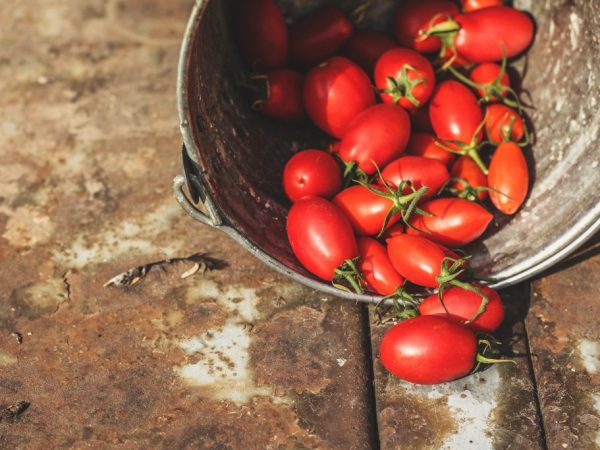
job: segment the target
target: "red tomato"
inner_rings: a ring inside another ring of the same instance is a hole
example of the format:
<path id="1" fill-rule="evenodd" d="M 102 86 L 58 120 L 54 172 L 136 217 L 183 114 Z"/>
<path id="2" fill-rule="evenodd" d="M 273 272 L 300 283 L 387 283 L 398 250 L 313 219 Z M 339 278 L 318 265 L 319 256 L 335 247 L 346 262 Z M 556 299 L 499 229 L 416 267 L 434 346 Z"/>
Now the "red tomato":
<path id="1" fill-rule="evenodd" d="M 436 316 L 420 316 L 400 322 L 385 333 L 380 346 L 380 359 L 385 368 L 400 379 L 418 384 L 438 384 L 454 380 L 469 374 L 475 365 L 478 351 L 478 341 L 473 331 L 461 324 L 444 317 Z"/>
<path id="2" fill-rule="evenodd" d="M 478 128 L 482 122 L 483 118 L 480 106 L 475 96 L 468 87 L 457 81 L 449 80 L 441 83 L 437 86 L 430 101 L 429 112 L 432 125 L 437 137 L 445 141 L 457 141 L 465 144 L 469 144 L 474 140 L 481 141 L 481 134 L 475 136 Z"/>
<path id="3" fill-rule="evenodd" d="M 402 46 L 416 50 L 423 53 L 429 53 L 438 51 L 441 47 L 441 42 L 439 38 L 434 36 L 430 36 L 423 40 L 420 34 L 421 30 L 427 30 L 431 24 L 432 19 L 439 15 L 440 22 L 459 13 L 457 6 L 452 1 L 446 0 L 409 0 L 401 3 L 395 14 L 394 24 L 396 36 Z"/>
<path id="4" fill-rule="evenodd" d="M 332 55 L 349 39 L 353 32 L 353 25 L 339 8 L 332 6 L 326 6 L 315 11 L 292 25 L 290 29 L 289 47 L 290 57 L 293 64 L 300 67 L 308 67 L 318 64 Z"/>
<path id="5" fill-rule="evenodd" d="M 487 177 L 471 157 L 461 156 L 456 160 L 451 169 L 451 176 L 454 178 L 460 178 L 464 180 L 473 188 L 487 188 Z M 455 181 L 451 187 L 459 191 L 464 191 L 466 187 L 461 181 Z M 482 190 L 477 195 L 477 197 L 481 202 L 487 198 L 487 190 Z"/>
<path id="6" fill-rule="evenodd" d="M 393 266 L 405 279 L 419 286 L 435 288 L 439 284 L 436 279 L 440 274 L 444 258 L 449 257 L 459 259 L 458 255 L 444 247 L 424 237 L 406 234 L 399 234 L 387 240 L 388 255 Z"/>
<path id="7" fill-rule="evenodd" d="M 370 236 L 379 234 L 382 230 L 386 217 L 394 206 L 393 200 L 389 198 L 373 193 L 365 187 L 361 185 L 355 185 L 343 190 L 334 197 L 332 201 L 348 218 L 357 235 L 364 236 Z M 388 225 L 389 226 L 398 221 L 401 217 L 399 213 L 395 213 L 389 220 Z M 387 192 L 380 187 L 373 184 L 371 187 L 385 193 Z"/>
<path id="8" fill-rule="evenodd" d="M 303 97 L 306 110 L 308 115 L 317 126 L 326 132 L 338 138 L 342 137 L 350 121 L 361 112 L 375 103 L 375 96 L 369 78 L 361 68 L 346 58 L 335 57 L 309 71 L 305 79 Z"/>
<path id="9" fill-rule="evenodd" d="M 449 180 L 450 176 L 445 164 L 434 159 L 416 156 L 405 156 L 390 162 L 381 173 L 383 180 L 397 188 L 403 181 L 410 181 L 415 189 L 419 189 L 426 185 L 428 188 L 427 192 L 423 195 L 422 199 L 428 198 L 437 194 L 441 187 Z M 407 187 L 404 192 L 406 195 L 412 191 Z"/>
<path id="10" fill-rule="evenodd" d="M 395 48 L 384 53 L 376 63 L 374 77 L 376 86 L 380 93 L 381 99 L 386 103 L 398 104 L 407 110 L 411 110 L 423 105 L 427 102 L 431 95 L 435 86 L 435 75 L 431 64 L 424 56 L 413 50 L 401 48 Z"/>
<path id="11" fill-rule="evenodd" d="M 461 0 L 463 10 L 468 11 L 473 11 L 490 7 L 495 6 L 502 6 L 504 2 L 501 0 Z"/>
<path id="12" fill-rule="evenodd" d="M 440 301 L 437 293 L 428 297 L 420 304 L 419 309 L 420 314 L 424 316 L 431 315 L 440 315 L 459 322 L 466 322 L 476 315 L 482 304 L 482 297 L 475 292 L 464 289 L 460 287 L 455 286 L 448 289 L 444 290 L 442 295 L 444 306 Z M 474 321 L 464 324 L 474 331 L 484 333 L 490 334 L 497 330 L 504 318 L 505 312 L 503 304 L 501 299 L 497 292 L 488 287 L 480 285 L 474 285 L 478 288 L 489 298 L 484 312 L 479 315 Z"/>
<path id="13" fill-rule="evenodd" d="M 429 116 L 429 105 L 427 104 L 419 108 L 411 110 L 410 113 L 412 129 L 416 131 L 429 133 L 434 131 L 433 130 Z"/>
<path id="14" fill-rule="evenodd" d="M 426 237 L 432 241 L 454 248 L 465 246 L 482 235 L 494 216 L 477 203 L 458 198 L 439 198 L 420 205 L 422 210 L 433 215 L 429 216 L 422 215 L 414 216 L 410 222 L 413 227 L 427 233 Z M 420 233 L 408 226 L 407 233 L 412 234 Z"/>
<path id="15" fill-rule="evenodd" d="M 375 173 L 378 167 L 382 168 L 389 162 L 403 153 L 408 142 L 410 134 L 410 118 L 404 109 L 393 105 L 380 104 L 371 107 L 358 114 L 349 124 L 341 141 L 339 149 L 339 156 L 346 162 L 355 161 L 360 169 L 369 175 Z"/>
<path id="16" fill-rule="evenodd" d="M 508 73 L 505 70 L 501 77 L 500 76 L 503 67 L 494 63 L 483 63 L 476 66 L 470 73 L 469 78 L 476 83 L 487 87 L 487 89 L 479 88 L 475 88 L 479 96 L 487 101 L 494 102 L 499 101 L 501 97 L 506 97 L 510 91 L 510 81 Z M 497 82 L 497 87 L 489 89 L 496 84 Z"/>
<path id="17" fill-rule="evenodd" d="M 449 45 L 443 49 L 443 51 L 440 56 L 440 59 L 443 64 L 442 68 L 445 69 L 449 66 L 456 68 L 466 68 L 472 65 L 474 63 L 461 56 L 463 55 L 458 54 L 453 46 Z"/>
<path id="18" fill-rule="evenodd" d="M 407 146 L 406 153 L 410 155 L 420 156 L 437 160 L 447 165 L 451 163 L 455 159 L 455 155 L 436 144 L 436 140 L 434 136 L 428 133 L 413 133 Z"/>
<path id="19" fill-rule="evenodd" d="M 342 50 L 342 54 L 359 65 L 369 74 L 373 73 L 376 62 L 382 54 L 391 49 L 397 47 L 396 42 L 383 33 L 372 31 L 361 31 L 354 34 L 347 42 Z"/>
<path id="20" fill-rule="evenodd" d="M 525 200 L 528 191 L 529 177 L 527 163 L 523 154 L 519 146 L 512 142 L 506 142 L 499 145 L 494 154 L 491 161 L 488 176 L 488 185 L 490 189 L 490 198 L 495 207 L 502 213 L 510 215 L 515 214 Z"/>
<path id="21" fill-rule="evenodd" d="M 485 127 L 488 140 L 493 144 L 497 145 L 504 141 L 509 140 L 519 143 L 525 134 L 525 126 L 523 120 L 518 112 L 503 104 L 492 104 L 487 106 L 486 111 L 486 123 Z M 512 123 L 512 131 L 511 128 L 511 121 Z"/>
<path id="22" fill-rule="evenodd" d="M 364 279 L 367 288 L 381 295 L 389 295 L 394 293 L 403 284 L 404 280 L 395 270 L 391 264 L 385 246 L 373 238 L 362 237 L 357 239 L 360 256 L 358 267 Z"/>
<path id="23" fill-rule="evenodd" d="M 274 0 L 245 0 L 238 5 L 237 12 L 237 35 L 239 47 L 244 58 L 253 70 L 265 71 L 280 68 L 286 64 L 288 49 L 288 30 L 282 13 Z"/>
<path id="24" fill-rule="evenodd" d="M 359 252 L 351 225 L 346 217 L 335 205 L 324 199 L 317 197 L 306 197 L 294 203 L 290 209 L 287 219 L 287 235 L 293 251 L 300 262 L 307 270 L 322 279 L 331 281 L 335 275 L 335 270 L 347 260 L 356 258 Z"/>
<path id="25" fill-rule="evenodd" d="M 531 43 L 533 39 L 534 28 L 533 21 L 526 13 L 507 6 L 496 6 L 456 15 L 454 19 L 460 28 L 454 40 L 454 44 L 458 53 L 468 60 L 477 63 L 499 61 L 504 57 L 511 58 L 523 52 Z"/>
<path id="26" fill-rule="evenodd" d="M 302 95 L 304 76 L 300 73 L 292 70 L 282 69 L 251 77 L 256 84 L 257 82 L 261 92 L 258 99 L 253 103 L 253 107 L 266 116 L 273 119 L 288 122 L 298 122 L 305 118 L 305 114 Z"/>
<path id="27" fill-rule="evenodd" d="M 341 141 L 332 141 L 328 146 L 327 151 L 331 154 L 335 154 L 339 153 L 339 152 Z"/>
<path id="28" fill-rule="evenodd" d="M 312 196 L 330 198 L 340 191 L 342 183 L 342 178 L 340 169 L 334 158 L 329 154 L 323 151 L 310 149 L 297 152 L 287 163 L 283 172 L 283 184 L 284 190 L 289 199 L 293 202 L 303 197 Z"/>

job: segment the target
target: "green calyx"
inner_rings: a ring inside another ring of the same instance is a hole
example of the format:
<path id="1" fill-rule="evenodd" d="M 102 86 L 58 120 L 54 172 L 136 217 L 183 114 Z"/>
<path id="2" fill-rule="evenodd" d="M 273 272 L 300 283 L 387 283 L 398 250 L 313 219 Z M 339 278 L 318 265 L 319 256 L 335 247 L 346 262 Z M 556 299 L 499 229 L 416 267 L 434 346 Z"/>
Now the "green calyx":
<path id="1" fill-rule="evenodd" d="M 444 141 L 436 140 L 435 144 L 449 152 L 459 155 L 471 157 L 486 176 L 488 173 L 488 169 L 480 157 L 479 151 L 484 144 L 484 142 L 479 142 L 478 137 L 486 123 L 486 116 L 484 118 L 475 131 L 470 142 L 466 144 L 464 142 L 456 141 L 445 141 L 452 144 L 457 147 L 455 148 L 451 147 L 445 144 Z"/>
<path id="2" fill-rule="evenodd" d="M 338 289 L 359 294 L 363 294 L 364 290 L 362 286 L 364 280 L 357 266 L 360 257 L 346 260 L 334 270 L 334 277 L 331 284 Z"/>
<path id="3" fill-rule="evenodd" d="M 485 366 L 498 363 L 509 363 L 516 364 L 515 360 L 505 359 L 499 359 L 498 356 L 501 356 L 498 346 L 502 343 L 491 336 L 485 335 L 478 335 L 478 352 L 476 356 L 476 363 L 471 371 L 472 374 L 483 369 Z"/>
<path id="4" fill-rule="evenodd" d="M 382 298 L 376 305 L 375 310 L 378 317 L 378 323 L 381 324 L 390 321 L 395 322 L 415 317 L 419 315 L 418 308 L 421 300 L 407 292 L 404 285 L 403 286 L 399 286 L 395 292 Z"/>
<path id="5" fill-rule="evenodd" d="M 381 94 L 387 94 L 391 96 L 394 104 L 397 104 L 401 99 L 406 98 L 410 103 L 416 107 L 420 106 L 420 101 L 414 96 L 413 91 L 414 88 L 421 84 L 426 85 L 426 81 L 413 66 L 405 63 L 396 77 L 389 76 L 388 79 L 387 88 L 377 91 Z M 410 73 L 417 74 L 411 78 Z"/>

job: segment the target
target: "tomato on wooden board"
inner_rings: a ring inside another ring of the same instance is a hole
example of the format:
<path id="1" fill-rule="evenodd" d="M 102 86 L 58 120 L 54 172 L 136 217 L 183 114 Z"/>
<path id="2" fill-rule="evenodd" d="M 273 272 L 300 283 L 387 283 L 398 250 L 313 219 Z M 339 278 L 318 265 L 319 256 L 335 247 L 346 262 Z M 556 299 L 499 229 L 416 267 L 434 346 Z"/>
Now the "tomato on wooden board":
<path id="1" fill-rule="evenodd" d="M 436 139 L 431 133 L 413 133 L 406 148 L 406 154 L 411 155 L 424 157 L 437 160 L 443 163 L 447 166 L 456 158 L 455 154 L 448 151 L 436 144 Z"/>
<path id="2" fill-rule="evenodd" d="M 523 203 L 528 193 L 529 177 L 527 162 L 520 147 L 516 144 L 512 142 L 504 142 L 498 146 L 492 158 L 489 169 L 488 178 L 488 185 L 491 190 L 489 194 L 492 202 L 497 209 L 504 214 L 511 215 L 516 213 Z"/>
<path id="3" fill-rule="evenodd" d="M 410 181 L 415 189 L 420 189 L 425 186 L 429 188 L 423 196 L 422 199 L 429 198 L 437 194 L 441 187 L 449 180 L 450 176 L 445 164 L 437 160 L 418 156 L 404 156 L 389 163 L 381 173 L 381 176 L 385 182 L 397 188 L 404 181 Z M 411 190 L 407 187 L 404 191 L 405 194 L 411 193 Z"/>
<path id="4" fill-rule="evenodd" d="M 243 57 L 252 70 L 264 71 L 276 69 L 283 67 L 287 61 L 288 49 L 288 29 L 283 14 L 274 0 L 246 0 L 239 3 L 236 16 L 237 40 Z"/>
<path id="5" fill-rule="evenodd" d="M 459 198 L 437 198 L 420 205 L 420 209 L 432 215 L 419 215 L 412 218 L 410 223 L 414 228 L 407 227 L 407 234 L 422 234 L 418 230 L 423 231 L 428 240 L 453 248 L 462 247 L 478 238 L 484 233 L 494 216 L 479 204 Z"/>
<path id="6" fill-rule="evenodd" d="M 489 63 L 482 63 L 473 68 L 469 75 L 470 80 L 478 84 L 489 87 L 497 84 L 490 96 L 485 88 L 476 88 L 476 91 L 480 97 L 487 101 L 494 102 L 500 101 L 502 97 L 506 97 L 511 92 L 510 79 L 508 73 L 503 70 L 502 66 L 491 62 Z"/>
<path id="7" fill-rule="evenodd" d="M 301 73 L 287 69 L 281 69 L 250 77 L 252 81 L 257 87 L 257 97 L 253 103 L 253 108 L 259 111 L 269 118 L 286 122 L 298 122 L 302 120 L 306 117 L 303 101 L 303 87 L 304 77 Z"/>
<path id="8" fill-rule="evenodd" d="M 486 114 L 485 119 L 486 123 L 485 128 L 487 137 L 490 143 L 497 145 L 504 141 L 509 140 L 515 142 L 520 142 L 525 135 L 525 126 L 522 118 L 518 112 L 503 104 L 491 104 L 486 107 Z"/>
<path id="9" fill-rule="evenodd" d="M 459 178 L 464 180 L 473 188 L 477 190 L 479 188 L 487 188 L 487 177 L 475 162 L 470 157 L 462 156 L 453 163 L 450 174 L 454 178 Z M 459 191 L 463 191 L 468 187 L 458 180 L 453 183 L 451 187 Z M 487 197 L 487 190 L 483 189 L 477 193 L 477 197 L 480 201 L 484 201 Z"/>
<path id="10" fill-rule="evenodd" d="M 295 255 L 303 266 L 310 272 L 322 279 L 331 281 L 335 275 L 335 270 L 347 260 L 356 258 L 359 254 L 352 226 L 342 211 L 327 200 L 317 197 L 305 197 L 294 203 L 290 209 L 287 219 L 287 233 L 290 244 Z"/>
<path id="11" fill-rule="evenodd" d="M 285 166 L 283 173 L 283 184 L 284 190 L 288 198 L 293 202 L 307 196 L 314 196 L 328 198 L 332 197 L 340 191 L 342 184 L 342 179 L 341 170 L 333 156 L 323 151 L 312 149 L 308 149 L 299 152 L 292 156 Z"/>
<path id="12" fill-rule="evenodd" d="M 454 19 L 460 28 L 454 39 L 454 44 L 458 54 L 470 61 L 476 63 L 500 61 L 503 57 L 511 58 L 523 52 L 532 42 L 534 33 L 534 25 L 532 19 L 525 13 L 511 7 L 503 6 L 496 6 L 456 15 Z"/>
<path id="13" fill-rule="evenodd" d="M 360 66 L 370 75 L 372 74 L 377 61 L 383 53 L 398 46 L 397 43 L 385 34 L 377 31 L 359 31 L 351 36 L 342 49 L 342 54 Z"/>
<path id="14" fill-rule="evenodd" d="M 339 8 L 332 6 L 326 6 L 315 11 L 293 24 L 290 29 L 289 44 L 290 61 L 298 67 L 309 67 L 322 62 L 334 54 L 352 35 L 354 27 L 352 23 Z"/>
<path id="15" fill-rule="evenodd" d="M 394 206 L 394 202 L 389 198 L 374 193 L 362 185 L 355 185 L 343 190 L 334 197 L 332 201 L 346 216 L 349 220 L 356 234 L 360 236 L 371 236 L 378 235 L 382 230 L 386 218 Z M 389 220 L 387 226 L 390 226 L 401 219 L 400 213 L 395 213 Z M 375 185 L 371 185 L 370 187 L 383 193 L 386 193 L 385 189 Z"/>
<path id="16" fill-rule="evenodd" d="M 424 237 L 415 235 L 405 234 L 399 234 L 386 241 L 389 256 L 393 266 L 405 279 L 419 286 L 435 288 L 439 285 L 436 279 L 441 273 L 443 260 L 448 257 L 455 259 L 459 259 L 458 255 L 450 250 Z"/>
<path id="17" fill-rule="evenodd" d="M 444 317 L 427 315 L 413 318 L 400 322 L 386 332 L 380 346 L 380 359 L 382 363 L 392 374 L 403 380 L 418 384 L 436 384 L 451 381 L 469 374 L 475 365 L 478 352 L 478 342 L 474 332 L 462 324 Z"/>
<path id="18" fill-rule="evenodd" d="M 440 50 L 442 43 L 438 37 L 432 36 L 422 39 L 420 33 L 421 30 L 427 30 L 431 24 L 432 19 L 439 15 L 440 22 L 459 13 L 458 7 L 450 0 L 408 0 L 401 3 L 395 14 L 394 23 L 394 27 L 397 39 L 403 47 L 410 48 L 423 53 L 431 53 Z"/>
<path id="19" fill-rule="evenodd" d="M 378 168 L 382 168 L 389 162 L 403 153 L 408 142 L 410 134 L 410 119 L 405 110 L 395 105 L 380 104 L 371 107 L 363 111 L 354 118 L 347 127 L 339 148 L 339 154 L 343 161 L 348 162 L 355 161 L 360 169 L 368 175 L 375 173 Z"/>
<path id="20" fill-rule="evenodd" d="M 478 293 L 455 286 L 443 291 L 442 295 L 443 305 L 439 298 L 438 294 L 434 294 L 423 300 L 419 306 L 419 311 L 421 315 L 440 315 L 462 323 L 467 322 L 476 315 L 482 304 L 482 298 Z M 474 321 L 464 324 L 476 332 L 486 333 L 490 334 L 497 330 L 504 318 L 505 314 L 504 306 L 498 293 L 494 290 L 486 286 L 480 285 L 474 285 L 489 299 L 484 312 L 478 315 Z"/>
<path id="21" fill-rule="evenodd" d="M 430 62 L 424 56 L 413 50 L 402 48 L 396 48 L 387 51 L 380 57 L 375 66 L 374 79 L 381 98 L 385 103 L 398 104 L 409 111 L 424 105 L 431 96 L 436 83 L 435 74 Z"/>
<path id="22" fill-rule="evenodd" d="M 375 95 L 369 78 L 359 66 L 344 57 L 334 57 L 326 62 L 312 69 L 305 77 L 303 96 L 305 107 L 308 115 L 315 124 L 324 131 L 338 138 L 342 138 L 348 125 L 359 113 L 375 104 Z"/>
<path id="23" fill-rule="evenodd" d="M 403 284 L 404 280 L 396 271 L 393 267 L 389 259 L 385 246 L 376 240 L 368 237 L 359 237 L 357 241 L 360 254 L 360 258 L 357 265 L 367 288 L 381 295 L 389 295 L 394 293 Z"/>
<path id="24" fill-rule="evenodd" d="M 502 0 L 461 0 L 461 4 L 464 11 L 473 11 L 490 7 L 495 6 L 502 6 L 505 2 Z"/>

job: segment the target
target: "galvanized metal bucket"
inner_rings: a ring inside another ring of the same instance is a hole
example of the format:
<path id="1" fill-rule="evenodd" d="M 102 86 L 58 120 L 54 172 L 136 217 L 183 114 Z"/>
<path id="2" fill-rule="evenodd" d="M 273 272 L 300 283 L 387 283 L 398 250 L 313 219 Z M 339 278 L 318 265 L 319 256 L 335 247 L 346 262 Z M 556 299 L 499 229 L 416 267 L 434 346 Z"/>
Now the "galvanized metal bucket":
<path id="1" fill-rule="evenodd" d="M 285 224 L 288 205 L 280 186 L 281 171 L 289 156 L 297 149 L 323 146 L 327 139 L 309 126 L 286 126 L 273 123 L 254 113 L 236 83 L 245 69 L 239 58 L 230 21 L 236 5 L 236 0 L 197 0 L 190 18 L 181 50 L 177 91 L 181 130 L 184 144 L 182 152 L 184 175 L 174 178 L 174 192 L 177 200 L 188 214 L 204 224 L 220 229 L 269 266 L 310 287 L 352 300 L 378 302 L 381 297 L 343 292 L 309 274 L 296 260 L 287 242 Z M 524 61 L 520 61 L 522 84 L 535 108 L 530 113 L 537 141 L 527 154 L 533 175 L 531 191 L 524 207 L 514 218 L 499 215 L 482 240 L 466 250 L 473 254 L 472 265 L 474 269 L 497 280 L 492 286 L 502 288 L 530 278 L 555 264 L 575 250 L 600 229 L 600 112 L 600 65 L 594 63 L 600 59 L 600 2 L 557 2 L 548 1 L 515 1 L 515 7 L 530 10 L 537 23 L 536 41 Z M 387 27 L 395 1 L 381 0 L 374 3 L 364 23 Z M 280 2 L 287 16 L 301 15 L 322 2 L 289 0 Z M 339 1 L 340 7 L 351 9 L 357 1 Z M 186 184 L 189 196 L 182 190 Z"/>

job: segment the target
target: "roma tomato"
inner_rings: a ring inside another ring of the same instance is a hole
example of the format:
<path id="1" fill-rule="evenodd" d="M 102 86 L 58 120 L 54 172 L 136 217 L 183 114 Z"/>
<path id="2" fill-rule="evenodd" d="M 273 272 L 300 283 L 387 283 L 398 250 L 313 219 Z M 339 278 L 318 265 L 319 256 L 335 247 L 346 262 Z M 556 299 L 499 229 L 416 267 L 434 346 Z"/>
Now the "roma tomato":
<path id="1" fill-rule="evenodd" d="M 408 142 L 410 134 L 410 120 L 406 111 L 399 107 L 392 105 L 380 104 L 371 107 L 358 114 L 349 124 L 341 141 L 339 149 L 339 154 L 343 161 L 349 162 L 355 161 L 360 169 L 369 175 L 376 173 L 377 167 L 382 168 L 389 162 L 403 153 Z"/>
<path id="2" fill-rule="evenodd" d="M 507 6 L 496 6 L 456 15 L 454 19 L 460 28 L 454 39 L 454 44 L 458 54 L 470 61 L 476 63 L 500 61 L 503 57 L 511 58 L 523 52 L 531 43 L 533 39 L 534 27 L 532 20 L 526 13 Z"/>
<path id="3" fill-rule="evenodd" d="M 367 288 L 381 295 L 389 295 L 394 293 L 403 284 L 404 280 L 396 271 L 391 264 L 385 246 L 376 240 L 368 237 L 362 237 L 357 239 L 360 256 L 359 262 L 357 265 L 364 280 Z"/>
<path id="4" fill-rule="evenodd" d="M 466 144 L 481 140 L 481 132 L 476 136 L 477 131 L 483 120 L 481 109 L 477 99 L 470 89 L 458 81 L 448 80 L 439 84 L 434 91 L 429 107 L 429 112 L 432 125 L 437 137 L 445 141 L 455 141 Z"/>
<path id="5" fill-rule="evenodd" d="M 441 40 L 437 37 L 431 35 L 423 40 L 420 32 L 428 29 L 433 19 L 438 16 L 440 22 L 446 18 L 450 18 L 459 13 L 457 6 L 451 0 L 409 0 L 401 3 L 395 14 L 394 25 L 396 36 L 402 46 L 424 53 L 431 53 L 440 50 L 442 45 Z"/>
<path id="6" fill-rule="evenodd" d="M 375 96 L 369 78 L 361 68 L 346 58 L 335 57 L 313 69 L 306 75 L 303 94 L 304 104 L 308 115 L 316 125 L 324 131 L 338 138 L 342 138 L 349 123 L 361 112 L 375 103 Z"/>
<path id="7" fill-rule="evenodd" d="M 236 20 L 238 44 L 242 54 L 247 63 L 253 70 L 264 71 L 277 69 L 285 65 L 288 53 L 288 30 L 282 13 L 274 0 L 246 0 L 238 4 Z"/>
<path id="8" fill-rule="evenodd" d="M 296 122 L 300 121 L 306 117 L 303 101 L 303 86 L 304 76 L 300 73 L 292 70 L 282 69 L 266 73 L 263 75 L 256 75 L 252 77 L 253 82 L 258 86 L 258 96 L 253 103 L 253 108 L 259 111 L 269 118 L 286 122 Z"/>
<path id="9" fill-rule="evenodd" d="M 478 293 L 455 286 L 448 289 L 444 290 L 442 295 L 444 306 L 440 301 L 437 293 L 428 297 L 419 305 L 419 311 L 422 316 L 433 315 L 444 316 L 456 321 L 463 323 L 468 321 L 477 313 L 481 306 L 482 302 L 482 298 Z M 471 322 L 464 324 L 476 332 L 478 332 L 490 334 L 497 330 L 504 318 L 505 310 L 501 299 L 497 292 L 488 287 L 480 285 L 474 285 L 489 299 L 484 312 Z"/>
<path id="10" fill-rule="evenodd" d="M 464 11 L 473 11 L 490 7 L 495 6 L 502 6 L 504 2 L 501 0 L 461 0 L 462 7 Z"/>
<path id="11" fill-rule="evenodd" d="M 393 266 L 405 279 L 419 286 L 435 288 L 439 284 L 436 279 L 441 273 L 443 260 L 447 257 L 456 259 L 460 258 L 457 254 L 440 245 L 421 236 L 405 234 L 399 234 L 387 240 L 388 255 Z"/>
<path id="12" fill-rule="evenodd" d="M 382 230 L 385 222 L 386 217 L 394 207 L 394 203 L 392 199 L 374 193 L 365 187 L 360 185 L 355 185 L 343 190 L 334 197 L 332 201 L 347 217 L 356 233 L 361 236 L 371 236 L 379 234 Z M 392 215 L 387 225 L 390 226 L 402 217 L 397 213 Z M 372 185 L 373 189 L 380 190 L 384 195 L 385 190 L 378 186 Z"/>
<path id="13" fill-rule="evenodd" d="M 487 188 L 487 177 L 471 157 L 461 156 L 456 160 L 451 169 L 451 176 L 454 178 L 459 178 L 467 182 L 473 189 L 483 188 Z M 459 179 L 452 184 L 452 188 L 462 192 L 468 188 Z M 487 198 L 487 190 L 479 190 L 477 197 L 481 202 Z"/>
<path id="14" fill-rule="evenodd" d="M 385 103 L 398 104 L 409 111 L 425 104 L 430 97 L 435 86 L 435 74 L 429 61 L 422 55 L 412 49 L 396 48 L 384 53 L 376 63 L 374 77 L 375 83 L 381 98 Z"/>
<path id="15" fill-rule="evenodd" d="M 473 331 L 461 324 L 444 317 L 427 315 L 413 318 L 400 322 L 385 333 L 380 346 L 380 360 L 387 370 L 400 379 L 418 384 L 435 384 L 447 382 L 457 379 L 469 374 L 475 365 L 478 351 L 478 341 Z"/>
<path id="16" fill-rule="evenodd" d="M 476 88 L 478 95 L 487 102 L 496 102 L 507 96 L 511 91 L 509 75 L 501 66 L 495 63 L 481 63 L 472 69 L 469 75 L 470 80 L 477 84 L 484 86 L 483 88 Z"/>
<path id="17" fill-rule="evenodd" d="M 346 43 L 342 50 L 343 55 L 363 68 L 369 75 L 373 73 L 374 68 L 377 61 L 382 54 L 391 49 L 397 47 L 396 42 L 383 33 L 372 31 L 361 31 L 354 34 Z"/>
<path id="18" fill-rule="evenodd" d="M 290 59 L 293 64 L 300 67 L 309 67 L 322 62 L 333 54 L 346 42 L 353 32 L 353 25 L 339 8 L 332 6 L 325 6 L 293 24 L 290 30 L 289 47 Z"/>
<path id="19" fill-rule="evenodd" d="M 434 136 L 428 133 L 413 133 L 407 145 L 406 153 L 409 155 L 420 156 L 437 160 L 443 163 L 447 166 L 455 159 L 455 155 L 436 144 L 436 140 Z"/>
<path id="20" fill-rule="evenodd" d="M 390 162 L 381 173 L 382 178 L 389 184 L 397 188 L 404 181 L 410 181 L 415 189 L 419 189 L 425 186 L 429 188 L 421 199 L 425 199 L 437 194 L 441 187 L 449 180 L 450 176 L 445 164 L 437 160 L 416 156 L 405 156 Z M 412 191 L 407 187 L 404 192 L 406 195 Z"/>
<path id="21" fill-rule="evenodd" d="M 488 176 L 488 185 L 490 189 L 490 198 L 495 207 L 501 212 L 508 215 L 516 213 L 523 203 L 527 195 L 528 191 L 529 177 L 527 163 L 525 158 L 519 146 L 512 142 L 504 142 L 498 146 L 491 160 Z"/>
<path id="22" fill-rule="evenodd" d="M 287 163 L 283 172 L 283 185 L 285 193 L 292 202 L 296 201 L 303 197 L 310 196 L 314 196 L 328 198 L 332 197 L 340 191 L 342 183 L 341 171 L 335 159 L 329 154 L 320 150 L 307 149 L 296 153 Z"/>
<path id="23" fill-rule="evenodd" d="M 410 222 L 413 227 L 426 233 L 426 237 L 431 241 L 454 248 L 465 246 L 482 235 L 494 216 L 477 203 L 458 198 L 439 198 L 420 205 L 420 208 L 432 216 L 419 215 L 412 218 Z M 419 234 L 420 232 L 408 227 L 407 234 Z"/>
<path id="24" fill-rule="evenodd" d="M 294 203 L 289 212 L 287 220 L 287 235 L 293 251 L 300 262 L 308 271 L 322 279 L 330 281 L 335 277 L 335 270 L 347 260 L 356 258 L 359 254 L 358 249 L 352 227 L 345 215 L 334 205 L 327 200 L 317 197 L 305 197 Z"/>
<path id="25" fill-rule="evenodd" d="M 503 104 L 492 104 L 487 106 L 485 120 L 486 122 L 485 127 L 488 140 L 493 144 L 498 145 L 504 141 L 520 142 L 525 134 L 525 126 L 523 120 L 518 112 Z"/>

